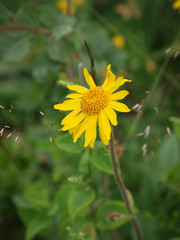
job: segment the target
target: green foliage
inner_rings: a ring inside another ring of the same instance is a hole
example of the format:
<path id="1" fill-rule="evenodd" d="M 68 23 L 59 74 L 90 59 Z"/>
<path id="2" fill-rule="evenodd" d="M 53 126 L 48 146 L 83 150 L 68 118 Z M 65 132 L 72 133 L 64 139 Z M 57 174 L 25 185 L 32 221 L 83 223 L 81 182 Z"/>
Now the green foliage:
<path id="1" fill-rule="evenodd" d="M 130 221 L 131 220 L 131 216 L 128 214 L 124 203 L 119 201 L 115 201 L 111 200 L 112 201 L 105 202 L 105 203 L 101 205 L 99 209 L 102 215 L 104 220 L 107 220 L 107 224 L 110 229 L 118 228 L 120 226 Z M 98 219 L 97 223 L 97 227 L 103 230 L 107 230 L 107 227 L 102 220 L 103 219 Z"/>
<path id="2" fill-rule="evenodd" d="M 108 150 L 104 147 L 102 143 L 98 143 L 97 141 L 96 145 L 97 145 L 92 154 L 90 157 L 90 160 L 93 165 L 99 170 L 106 173 L 113 174 L 113 171 L 111 161 L 110 154 Z"/>
<path id="3" fill-rule="evenodd" d="M 59 148 L 60 149 L 67 152 L 72 153 L 78 153 L 82 152 L 83 148 L 83 145 L 80 143 L 79 142 L 75 144 L 75 143 L 72 142 L 72 138 L 70 134 L 66 134 L 62 135 L 57 138 L 56 139 L 56 143 Z"/>
<path id="4" fill-rule="evenodd" d="M 68 207 L 69 213 L 72 218 L 74 218 L 74 217 L 78 212 L 82 211 L 83 208 L 87 206 L 93 201 L 95 197 L 93 192 L 87 192 L 81 187 L 82 188 L 78 188 L 74 189 L 74 190 L 71 195 L 68 202 Z"/>
<path id="5" fill-rule="evenodd" d="M 116 140 L 115 148 L 122 177 L 128 189 L 127 194 L 132 207 L 135 211 L 145 240 L 179 240 L 180 204 L 180 153 L 179 82 L 180 44 L 179 23 L 180 13 L 172 8 L 173 1 L 151 1 L 146 0 L 126 1 L 87 1 L 81 6 L 73 5 L 70 14 L 63 14 L 53 0 L 35 0 L 31 1 L 21 0 L 1 0 L 0 5 L 0 99 L 0 214 L 0 235 L 3 240 L 32 240 L 78 240 L 107 240 L 112 239 L 107 228 L 111 229 L 116 239 L 135 239 L 130 216 L 127 212 L 114 179 L 109 149 L 100 142 L 98 136 L 93 149 L 84 148 L 84 135 L 74 144 L 70 133 L 61 131 L 61 122 L 66 113 L 59 112 L 53 109 L 54 104 L 63 102 L 69 92 L 67 84 L 87 84 L 80 78 L 79 63 L 90 71 L 91 66 L 84 40 L 86 40 L 94 59 L 96 74 L 96 82 L 100 85 L 106 77 L 105 69 L 108 64 L 112 64 L 112 71 L 118 76 L 122 75 L 128 79 L 133 79 L 132 84 L 124 85 L 130 94 L 124 101 L 132 110 L 129 114 L 118 113 L 118 124 L 114 130 Z M 113 37 L 118 34 L 122 35 L 125 41 L 125 46 L 119 49 L 113 42 Z M 139 112 L 132 107 L 138 103 L 143 105 Z M 147 125 L 152 127 L 147 135 Z"/>

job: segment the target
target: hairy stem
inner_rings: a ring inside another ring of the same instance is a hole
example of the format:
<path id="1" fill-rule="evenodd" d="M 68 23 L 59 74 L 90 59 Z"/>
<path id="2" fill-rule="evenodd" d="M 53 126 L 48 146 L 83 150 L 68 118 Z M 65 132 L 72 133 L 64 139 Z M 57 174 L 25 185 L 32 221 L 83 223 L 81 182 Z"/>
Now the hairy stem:
<path id="1" fill-rule="evenodd" d="M 110 144 L 110 149 L 111 157 L 114 173 L 115 180 L 117 184 L 124 201 L 129 214 L 132 216 L 132 221 L 137 237 L 138 240 L 143 240 L 143 239 L 139 225 L 136 217 L 132 208 L 128 197 L 126 188 L 122 178 L 120 174 L 119 168 L 115 152 L 114 143 L 114 139 L 113 126 L 112 128 Z"/>

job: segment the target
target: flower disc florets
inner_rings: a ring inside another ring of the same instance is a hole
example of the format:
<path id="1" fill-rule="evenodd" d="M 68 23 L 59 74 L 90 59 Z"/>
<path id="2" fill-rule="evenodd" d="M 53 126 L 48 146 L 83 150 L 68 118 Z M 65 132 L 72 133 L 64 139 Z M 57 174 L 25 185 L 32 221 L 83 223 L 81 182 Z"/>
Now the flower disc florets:
<path id="1" fill-rule="evenodd" d="M 90 90 L 84 94 L 82 98 L 80 103 L 82 111 L 87 114 L 89 115 L 93 115 L 98 113 L 107 106 L 109 99 L 108 94 L 105 90 L 101 89 L 103 88 L 99 86 Z"/>

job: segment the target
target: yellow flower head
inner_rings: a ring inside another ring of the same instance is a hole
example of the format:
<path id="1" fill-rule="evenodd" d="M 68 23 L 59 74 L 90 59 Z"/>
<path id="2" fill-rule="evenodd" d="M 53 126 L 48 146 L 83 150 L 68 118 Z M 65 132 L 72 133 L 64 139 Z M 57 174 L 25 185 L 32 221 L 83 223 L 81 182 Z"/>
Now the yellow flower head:
<path id="1" fill-rule="evenodd" d="M 112 39 L 112 41 L 113 45 L 119 49 L 123 49 L 125 46 L 125 40 L 123 36 L 121 35 L 115 35 Z"/>
<path id="2" fill-rule="evenodd" d="M 86 0 L 72 0 L 69 2 L 70 4 L 69 8 L 68 5 L 68 1 L 66 0 L 57 0 L 55 3 L 55 4 L 59 9 L 61 11 L 64 13 L 67 13 L 68 11 L 68 7 L 72 16 L 73 15 L 75 14 L 76 7 L 80 6 L 84 4 Z"/>
<path id="3" fill-rule="evenodd" d="M 180 11 L 180 0 L 177 0 L 173 3 L 172 8 L 175 9 L 179 9 L 179 13 Z"/>
<path id="4" fill-rule="evenodd" d="M 97 122 L 99 127 L 99 134 L 101 139 L 106 146 L 107 146 L 111 136 L 111 127 L 110 123 L 115 126 L 117 125 L 117 116 L 114 110 L 121 112 L 128 112 L 131 110 L 124 104 L 117 101 L 121 100 L 127 96 L 129 92 L 125 90 L 117 91 L 119 92 L 114 93 L 118 88 L 126 82 L 131 82 L 131 80 L 124 79 L 123 77 L 118 77 L 116 80 L 116 76 L 110 71 L 111 65 L 107 65 L 107 75 L 105 80 L 102 86 L 96 86 L 91 76 L 88 72 L 86 68 L 84 68 L 84 74 L 86 81 L 90 88 L 89 90 L 85 87 L 77 85 L 70 85 L 67 87 L 77 93 L 72 93 L 66 96 L 66 98 L 70 98 L 62 103 L 54 105 L 54 109 L 65 111 L 72 111 L 62 120 L 61 124 L 63 125 L 62 130 L 64 131 L 69 130 L 70 133 L 73 134 L 73 142 L 76 142 L 79 137 L 85 132 L 85 142 L 84 146 L 87 147 L 89 144 L 91 148 L 93 148 L 97 133 Z"/>

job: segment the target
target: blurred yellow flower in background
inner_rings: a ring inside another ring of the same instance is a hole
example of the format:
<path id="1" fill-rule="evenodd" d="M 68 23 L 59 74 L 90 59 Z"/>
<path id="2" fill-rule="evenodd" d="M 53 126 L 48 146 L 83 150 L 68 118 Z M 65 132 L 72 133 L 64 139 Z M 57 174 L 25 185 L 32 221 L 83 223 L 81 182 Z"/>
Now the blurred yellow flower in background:
<path id="1" fill-rule="evenodd" d="M 77 7 L 82 5 L 87 1 L 85 0 L 69 0 L 71 1 L 65 0 L 57 0 L 55 3 L 55 4 L 59 10 L 63 12 L 64 13 L 68 13 L 68 10 L 70 15 L 74 15 Z M 69 4 L 70 6 L 67 5 Z"/>
<path id="2" fill-rule="evenodd" d="M 139 19 L 141 16 L 141 11 L 138 9 L 136 0 L 128 0 L 127 3 L 127 4 L 120 3 L 116 4 L 114 9 L 116 13 L 120 14 L 124 19 L 132 19 L 130 18 Z"/>
<path id="3" fill-rule="evenodd" d="M 109 141 L 111 137 L 111 124 L 115 126 L 118 124 L 117 119 L 117 115 L 114 110 L 121 112 L 128 112 L 131 110 L 124 104 L 117 101 L 124 99 L 130 92 L 123 90 L 115 92 L 118 88 L 126 82 L 131 82 L 131 80 L 124 79 L 123 77 L 118 77 L 116 80 L 116 76 L 111 72 L 111 65 L 107 65 L 107 75 L 105 80 L 102 86 L 96 86 L 92 77 L 88 72 L 86 68 L 84 68 L 84 74 L 86 81 L 90 88 L 91 89 L 78 85 L 69 85 L 68 88 L 76 92 L 68 95 L 65 97 L 71 99 L 65 101 L 62 103 L 54 105 L 54 109 L 65 111 L 72 111 L 62 120 L 61 124 L 65 126 L 61 127 L 63 131 L 69 130 L 70 134 L 73 134 L 73 142 L 76 142 L 81 135 L 85 132 L 85 142 L 84 146 L 87 147 L 89 144 L 92 149 L 94 147 L 94 143 L 97 135 L 97 122 L 99 127 L 99 134 L 101 139 L 105 145 L 108 145 Z"/>
<path id="4" fill-rule="evenodd" d="M 180 13 L 180 0 L 177 0 L 173 3 L 172 8 L 174 9 L 178 9 Z"/>
<path id="5" fill-rule="evenodd" d="M 146 60 L 145 66 L 146 70 L 151 73 L 155 71 L 156 69 L 156 65 L 154 61 L 150 60 L 148 60 L 147 62 Z"/>
<path id="6" fill-rule="evenodd" d="M 124 49 L 125 45 L 125 40 L 123 36 L 119 34 L 117 35 L 116 35 L 112 38 L 112 42 L 115 47 L 121 50 Z"/>

